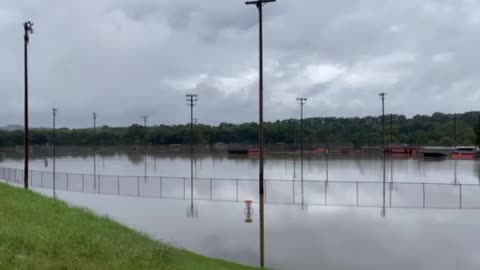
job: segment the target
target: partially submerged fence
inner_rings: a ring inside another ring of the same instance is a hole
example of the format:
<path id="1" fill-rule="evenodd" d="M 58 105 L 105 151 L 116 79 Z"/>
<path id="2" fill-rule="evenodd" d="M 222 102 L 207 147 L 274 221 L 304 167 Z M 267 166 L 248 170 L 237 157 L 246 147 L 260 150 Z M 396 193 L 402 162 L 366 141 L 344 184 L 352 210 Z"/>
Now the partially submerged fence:
<path id="1" fill-rule="evenodd" d="M 265 180 L 265 198 L 267 204 L 286 204 L 363 207 L 383 207 L 385 200 L 385 208 L 429 208 L 452 209 L 480 209 L 480 185 L 470 184 L 427 183 L 407 182 L 377 182 L 355 181 L 274 180 Z M 126 176 L 101 175 L 66 173 L 56 172 L 55 177 L 55 186 L 56 190 L 112 195 L 185 200 L 189 199 L 234 202 L 242 202 L 246 199 L 258 200 L 258 180 L 250 179 L 193 178 L 193 193 L 192 195 L 190 177 Z M 33 171 L 29 171 L 29 183 L 31 187 L 53 189 L 53 173 L 45 171 Z M 24 173 L 22 169 L 0 168 L 0 178 L 10 183 L 23 184 Z"/>

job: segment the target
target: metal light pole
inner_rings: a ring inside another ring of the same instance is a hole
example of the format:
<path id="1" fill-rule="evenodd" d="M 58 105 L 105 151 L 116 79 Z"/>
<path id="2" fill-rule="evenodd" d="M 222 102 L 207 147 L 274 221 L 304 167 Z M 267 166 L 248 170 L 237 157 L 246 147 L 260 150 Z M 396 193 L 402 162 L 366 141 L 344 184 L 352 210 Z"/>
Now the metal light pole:
<path id="1" fill-rule="evenodd" d="M 97 144 L 96 127 L 96 121 L 98 114 L 99 113 L 93 112 L 93 124 L 94 142 L 94 177 L 93 181 L 94 179 L 93 185 L 94 183 L 94 193 L 96 190 L 96 183 L 97 179 L 96 172 L 96 162 Z"/>
<path id="2" fill-rule="evenodd" d="M 256 0 L 252 1 L 247 1 L 245 5 L 254 5 L 257 7 L 259 16 L 259 152 L 259 179 L 260 221 L 260 266 L 264 268 L 264 167 L 264 158 L 263 145 L 264 141 L 263 134 L 264 136 L 263 125 L 263 15 L 262 13 L 263 5 L 270 2 L 274 2 L 277 0 Z"/>
<path id="3" fill-rule="evenodd" d="M 383 92 L 378 95 L 381 97 L 382 105 L 382 141 L 383 149 L 382 147 L 383 159 L 383 205 L 381 215 L 384 216 L 386 215 L 386 210 L 385 206 L 386 200 L 386 186 L 385 188 L 386 182 L 386 167 L 385 169 L 386 163 L 386 151 L 385 146 L 386 148 L 385 135 L 385 118 L 384 101 L 386 93 Z"/>
<path id="4" fill-rule="evenodd" d="M 300 151 L 300 155 L 301 175 L 301 183 L 302 203 L 302 207 L 304 204 L 304 195 L 303 197 L 304 191 L 304 187 L 303 183 L 304 179 L 303 164 L 304 144 L 304 133 L 303 114 L 303 107 L 307 100 L 307 98 L 301 97 L 296 99 L 299 104 L 300 104 L 301 112 L 300 124 L 301 126 L 301 135 L 300 139 L 301 143 Z"/>
<path id="5" fill-rule="evenodd" d="M 187 101 L 187 105 L 190 106 L 191 115 L 190 128 L 191 132 L 190 147 L 191 167 L 191 206 L 192 216 L 194 216 L 193 194 L 193 172 L 194 162 L 193 158 L 194 152 L 194 136 L 193 111 L 193 107 L 197 104 L 198 100 L 198 95 L 196 94 L 188 94 L 186 95 Z"/>
<path id="6" fill-rule="evenodd" d="M 28 108 L 28 52 L 29 34 L 33 34 L 33 23 L 29 21 L 24 23 L 24 81 L 25 85 L 24 96 L 24 152 L 24 188 L 27 189 L 29 188 L 28 176 L 29 176 L 29 131 Z"/>
<path id="7" fill-rule="evenodd" d="M 56 197 L 56 126 L 56 114 L 58 110 L 59 109 L 53 108 L 52 107 L 53 121 L 53 127 L 52 131 L 53 135 L 52 141 L 53 147 L 53 195 L 55 199 Z"/>

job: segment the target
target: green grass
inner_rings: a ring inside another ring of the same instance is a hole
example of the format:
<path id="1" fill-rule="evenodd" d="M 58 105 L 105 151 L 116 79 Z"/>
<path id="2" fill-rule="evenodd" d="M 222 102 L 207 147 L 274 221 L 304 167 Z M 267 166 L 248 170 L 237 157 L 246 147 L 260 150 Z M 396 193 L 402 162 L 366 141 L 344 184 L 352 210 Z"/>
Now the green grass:
<path id="1" fill-rule="evenodd" d="M 210 270 L 223 269 L 255 269 L 219 260 L 213 259 L 175 248 L 151 239 L 145 235 L 134 231 L 107 218 L 99 217 L 88 211 L 82 209 L 69 206 L 65 203 L 25 190 L 0 183 L 0 269 L 152 269 L 206 269 Z"/>

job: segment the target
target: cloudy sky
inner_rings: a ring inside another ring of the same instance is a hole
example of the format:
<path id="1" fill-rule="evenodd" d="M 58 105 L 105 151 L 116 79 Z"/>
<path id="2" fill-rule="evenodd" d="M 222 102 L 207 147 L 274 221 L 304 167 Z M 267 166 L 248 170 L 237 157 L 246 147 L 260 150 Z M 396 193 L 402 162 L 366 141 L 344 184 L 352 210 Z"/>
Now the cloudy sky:
<path id="1" fill-rule="evenodd" d="M 0 0 L 0 126 L 23 123 L 23 22 L 31 19 L 35 24 L 29 47 L 31 124 L 35 126 L 50 126 L 52 106 L 59 108 L 58 124 L 64 126 L 78 127 L 91 125 L 93 111 L 100 113 L 99 124 L 126 125 L 141 121 L 140 115 L 150 115 L 150 124 L 186 123 L 190 117 L 184 94 L 197 92 L 200 100 L 195 108 L 197 117 L 204 123 L 257 121 L 258 108 L 258 20 L 255 6 L 245 6 L 243 0 L 141 0 L 64 1 L 60 0 Z M 386 111 L 408 115 L 479 110 L 480 102 L 480 2 L 476 0 L 441 1 L 437 0 L 379 0 L 349 1 L 327 0 L 281 0 L 264 8 L 265 88 L 265 116 L 267 120 L 290 118 L 299 115 L 295 97 L 306 96 L 305 116 L 354 116 L 377 115 L 382 111 L 378 92 L 387 91 Z"/>

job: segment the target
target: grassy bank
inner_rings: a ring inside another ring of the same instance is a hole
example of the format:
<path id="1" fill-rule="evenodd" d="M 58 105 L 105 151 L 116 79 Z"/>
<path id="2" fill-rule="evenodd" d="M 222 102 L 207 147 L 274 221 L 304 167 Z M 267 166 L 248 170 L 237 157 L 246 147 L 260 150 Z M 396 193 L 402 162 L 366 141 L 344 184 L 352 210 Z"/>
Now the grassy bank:
<path id="1" fill-rule="evenodd" d="M 0 183 L 0 269 L 207 269 L 211 270 L 220 269 L 255 269 L 209 258 L 162 244 L 106 218 L 99 217 L 82 209 L 71 207 L 64 203 L 27 191 Z"/>

